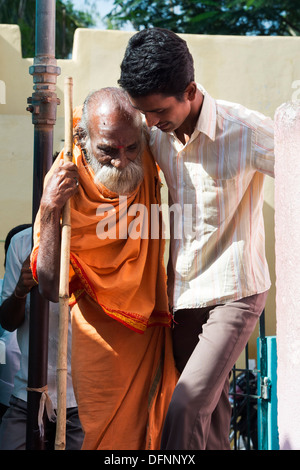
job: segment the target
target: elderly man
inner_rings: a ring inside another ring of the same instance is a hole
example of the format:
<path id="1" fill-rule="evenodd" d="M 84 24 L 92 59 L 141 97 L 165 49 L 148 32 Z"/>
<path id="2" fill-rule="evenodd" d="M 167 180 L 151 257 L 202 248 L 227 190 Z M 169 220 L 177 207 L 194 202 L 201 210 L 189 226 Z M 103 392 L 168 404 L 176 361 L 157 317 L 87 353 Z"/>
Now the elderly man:
<path id="1" fill-rule="evenodd" d="M 58 301 L 58 283 L 60 240 L 60 220 L 62 207 L 71 196 L 71 224 L 70 290 L 72 311 L 72 361 L 73 383 L 78 405 L 80 418 L 85 434 L 83 449 L 158 449 L 163 421 L 176 381 L 170 334 L 170 320 L 166 290 L 166 277 L 163 262 L 163 243 L 161 237 L 151 238 L 151 205 L 160 205 L 159 179 L 155 163 L 144 142 L 142 122 L 139 113 L 132 108 L 124 92 L 116 88 L 108 88 L 92 93 L 85 101 L 80 122 L 76 125 L 73 163 L 63 163 L 61 154 L 47 176 L 46 183 L 35 227 L 35 243 L 31 261 L 33 273 L 39 283 L 40 290 L 49 300 Z M 138 208 L 146 209 L 142 219 Z"/>

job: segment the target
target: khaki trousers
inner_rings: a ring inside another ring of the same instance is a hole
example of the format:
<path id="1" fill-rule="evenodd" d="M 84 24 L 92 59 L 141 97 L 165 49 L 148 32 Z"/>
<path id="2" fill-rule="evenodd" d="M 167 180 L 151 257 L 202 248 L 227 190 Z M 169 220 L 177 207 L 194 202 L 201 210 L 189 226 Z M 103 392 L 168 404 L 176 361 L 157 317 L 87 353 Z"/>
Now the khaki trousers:
<path id="1" fill-rule="evenodd" d="M 24 401 L 12 395 L 10 399 L 9 407 L 3 417 L 0 429 L 0 450 L 26 450 L 27 403 Z M 66 450 L 80 450 L 83 442 L 83 433 L 78 414 L 78 407 L 73 407 L 66 410 Z M 46 417 L 45 423 L 44 450 L 54 450 L 55 446 L 55 440 L 56 426 L 55 422 L 50 422 Z"/>
<path id="2" fill-rule="evenodd" d="M 231 413 L 231 408 L 228 396 L 230 372 L 246 345 L 264 308 L 267 296 L 266 292 L 222 305 L 207 308 L 179 310 L 175 312 L 173 335 L 173 344 L 175 361 L 178 369 L 181 374 L 172 397 L 165 422 L 160 449 L 167 450 L 230 450 L 229 433 Z"/>

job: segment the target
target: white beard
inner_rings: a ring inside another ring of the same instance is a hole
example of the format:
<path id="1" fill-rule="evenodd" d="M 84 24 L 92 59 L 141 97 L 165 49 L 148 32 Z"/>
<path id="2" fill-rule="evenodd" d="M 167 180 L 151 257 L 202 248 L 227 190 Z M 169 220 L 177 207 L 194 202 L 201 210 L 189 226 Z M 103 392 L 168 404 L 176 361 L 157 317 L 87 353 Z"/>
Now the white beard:
<path id="1" fill-rule="evenodd" d="M 127 195 L 132 194 L 141 182 L 142 182 L 144 174 L 142 165 L 141 154 L 138 155 L 134 161 L 130 161 L 126 167 L 121 170 L 109 164 L 101 164 L 91 153 L 87 152 L 87 160 L 95 174 L 94 180 L 95 184 L 101 184 L 111 191 L 121 195 Z"/>

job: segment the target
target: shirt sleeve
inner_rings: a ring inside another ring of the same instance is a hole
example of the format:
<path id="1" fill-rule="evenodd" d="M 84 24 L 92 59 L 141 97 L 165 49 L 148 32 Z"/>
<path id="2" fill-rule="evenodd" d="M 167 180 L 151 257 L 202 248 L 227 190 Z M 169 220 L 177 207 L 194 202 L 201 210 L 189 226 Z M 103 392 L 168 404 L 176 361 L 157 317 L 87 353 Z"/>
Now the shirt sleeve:
<path id="1" fill-rule="evenodd" d="M 3 280 L 2 293 L 2 302 L 11 296 L 16 286 L 19 279 L 23 263 L 29 254 L 30 252 L 30 244 L 27 243 L 27 238 L 23 236 L 22 237 L 14 236 L 11 240 L 7 253 L 6 260 L 6 265 L 5 272 Z"/>
<path id="2" fill-rule="evenodd" d="M 14 291 L 20 275 L 22 264 L 18 256 L 15 245 L 12 240 L 9 247 L 7 252 L 6 263 L 6 268 L 3 280 L 2 297 L 2 303 L 11 296 Z"/>
<path id="3" fill-rule="evenodd" d="M 3 281 L 1 278 L 0 283 L 0 306 L 2 303 L 2 289 Z M 1 325 L 0 326 L 0 339 L 4 339 L 2 337 L 6 334 L 6 330 L 3 329 Z M 1 360 L 0 362 L 1 364 Z"/>
<path id="4" fill-rule="evenodd" d="M 274 177 L 274 125 L 273 120 L 267 117 L 262 117 L 259 121 L 256 127 L 255 134 L 254 143 L 252 151 L 252 165 L 254 169 L 267 175 Z"/>

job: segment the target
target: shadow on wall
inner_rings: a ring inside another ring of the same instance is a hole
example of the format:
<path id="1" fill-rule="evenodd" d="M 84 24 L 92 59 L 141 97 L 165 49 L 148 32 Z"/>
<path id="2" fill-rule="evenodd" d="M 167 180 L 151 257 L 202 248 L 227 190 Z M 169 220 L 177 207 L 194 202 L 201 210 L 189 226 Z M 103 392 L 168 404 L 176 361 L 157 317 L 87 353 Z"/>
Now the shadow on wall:
<path id="1" fill-rule="evenodd" d="M 284 443 L 280 446 L 280 450 L 293 450 L 293 449 L 290 443 L 289 438 L 285 437 L 284 437 L 282 442 Z"/>

